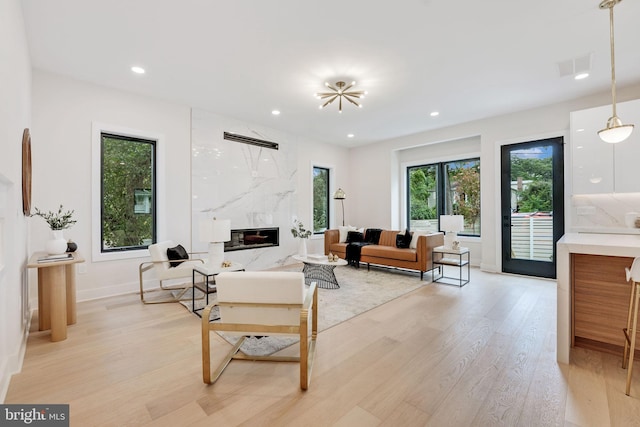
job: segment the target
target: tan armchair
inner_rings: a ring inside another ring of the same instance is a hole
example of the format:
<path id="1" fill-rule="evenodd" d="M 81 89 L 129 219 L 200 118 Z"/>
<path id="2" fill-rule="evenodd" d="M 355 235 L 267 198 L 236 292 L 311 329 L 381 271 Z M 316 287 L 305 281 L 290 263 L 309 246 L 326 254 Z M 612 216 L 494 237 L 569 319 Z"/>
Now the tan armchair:
<path id="1" fill-rule="evenodd" d="M 167 249 L 177 246 L 173 241 L 168 240 L 149 245 L 148 249 L 152 260 L 144 262 L 139 265 L 139 275 L 140 297 L 142 302 L 146 304 L 177 302 L 183 297 L 187 290 L 191 288 L 193 273 L 193 268 L 197 265 L 204 263 L 203 259 L 171 260 L 172 263 L 180 263 L 175 267 L 171 267 L 169 259 L 167 255 Z M 144 273 L 152 269 L 159 282 L 159 288 L 149 290 L 145 290 L 144 285 Z M 158 298 L 146 299 L 145 296 L 149 292 L 168 291 L 169 295 L 162 296 Z M 178 279 L 187 279 L 191 279 L 187 282 L 183 281 L 178 284 L 171 284 L 165 285 L 164 282 L 174 282 Z"/>
<path id="2" fill-rule="evenodd" d="M 215 383 L 231 360 L 300 362 L 300 386 L 303 391 L 308 388 L 314 358 L 318 326 L 317 321 L 318 294 L 315 281 L 307 290 L 302 272 L 286 272 L 268 271 L 266 272 L 225 272 L 216 276 L 218 302 L 210 304 L 204 309 L 202 317 L 202 345 L 203 381 L 208 384 Z M 274 356 L 248 356 L 239 351 L 246 337 L 254 335 L 262 336 L 283 335 L 295 335 L 299 337 L 300 353 L 298 357 Z M 210 331 L 223 332 L 238 335 L 240 338 L 211 376 L 210 347 Z M 220 321 L 210 322 L 210 312 L 215 306 L 219 307 Z M 311 330 L 309 330 L 309 320 L 311 320 Z"/>

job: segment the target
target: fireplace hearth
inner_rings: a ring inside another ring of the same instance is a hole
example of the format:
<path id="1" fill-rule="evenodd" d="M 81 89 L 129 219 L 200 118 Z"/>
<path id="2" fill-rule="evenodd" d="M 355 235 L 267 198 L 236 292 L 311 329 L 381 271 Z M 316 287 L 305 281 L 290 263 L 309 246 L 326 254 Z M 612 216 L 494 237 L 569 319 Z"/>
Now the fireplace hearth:
<path id="1" fill-rule="evenodd" d="M 278 226 L 273 228 L 251 228 L 231 230 L 231 239 L 229 242 L 225 242 L 224 247 L 225 252 L 232 251 L 279 246 L 279 230 Z"/>

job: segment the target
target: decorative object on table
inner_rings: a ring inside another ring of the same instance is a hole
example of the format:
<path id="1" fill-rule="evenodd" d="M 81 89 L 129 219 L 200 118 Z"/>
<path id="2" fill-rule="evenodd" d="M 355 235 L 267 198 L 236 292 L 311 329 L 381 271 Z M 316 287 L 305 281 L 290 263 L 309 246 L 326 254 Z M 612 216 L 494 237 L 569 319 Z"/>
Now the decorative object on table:
<path id="1" fill-rule="evenodd" d="M 22 143 L 22 188 L 23 210 L 23 214 L 30 217 L 31 207 L 32 173 L 31 144 L 31 138 L 29 129 L 25 128 L 23 132 Z"/>
<path id="2" fill-rule="evenodd" d="M 606 127 L 598 132 L 599 137 L 605 142 L 610 143 L 617 143 L 626 140 L 631 134 L 634 128 L 633 124 L 624 125 L 616 113 L 616 96 L 615 73 L 614 29 L 614 15 L 613 10 L 614 6 L 623 0 L 602 0 L 598 7 L 601 9 L 609 9 L 611 66 L 611 81 L 612 107 L 613 113 L 606 123 Z"/>
<path id="3" fill-rule="evenodd" d="M 294 238 L 300 238 L 298 254 L 303 257 L 307 257 L 307 248 L 306 241 L 312 234 L 311 230 L 305 229 L 303 224 L 300 220 L 295 220 L 294 225 L 291 229 L 291 232 Z"/>
<path id="4" fill-rule="evenodd" d="M 226 260 L 222 262 L 221 266 L 224 268 L 228 268 L 232 266 L 232 262 L 227 260 Z"/>
<path id="5" fill-rule="evenodd" d="M 213 219 L 200 222 L 199 227 L 199 236 L 201 241 L 209 242 L 208 251 L 208 264 L 214 267 L 221 266 L 224 260 L 224 242 L 227 242 L 231 240 L 231 235 L 230 220 L 219 220 L 214 217 Z"/>
<path id="6" fill-rule="evenodd" d="M 624 217 L 624 221 L 626 226 L 629 228 L 635 228 L 636 226 L 636 220 L 640 217 L 640 213 L 636 212 L 627 212 Z"/>
<path id="7" fill-rule="evenodd" d="M 342 223 L 343 227 L 345 225 L 344 208 L 344 199 L 346 199 L 346 193 L 340 188 L 334 192 L 333 198 L 336 200 L 340 200 L 341 201 L 342 209 Z"/>
<path id="8" fill-rule="evenodd" d="M 52 239 L 46 242 L 45 249 L 49 254 L 63 254 L 67 249 L 67 241 L 63 235 L 63 230 L 69 228 L 78 221 L 72 219 L 74 211 L 75 210 L 63 211 L 63 205 L 61 204 L 57 212 L 50 211 L 45 213 L 36 208 L 35 209 L 35 213 L 30 216 L 40 216 L 47 222 L 52 232 Z"/>
<path id="9" fill-rule="evenodd" d="M 77 244 L 70 239 L 67 242 L 67 247 L 66 252 L 75 252 L 77 249 Z"/>
<path id="10" fill-rule="evenodd" d="M 446 249 L 453 249 L 453 243 L 457 237 L 457 232 L 464 231 L 464 217 L 461 215 L 440 215 L 440 229 L 445 232 L 444 245 Z"/>
<path id="11" fill-rule="evenodd" d="M 460 242 L 456 240 L 455 239 L 452 243 L 452 249 L 454 250 L 458 250 L 460 246 Z"/>

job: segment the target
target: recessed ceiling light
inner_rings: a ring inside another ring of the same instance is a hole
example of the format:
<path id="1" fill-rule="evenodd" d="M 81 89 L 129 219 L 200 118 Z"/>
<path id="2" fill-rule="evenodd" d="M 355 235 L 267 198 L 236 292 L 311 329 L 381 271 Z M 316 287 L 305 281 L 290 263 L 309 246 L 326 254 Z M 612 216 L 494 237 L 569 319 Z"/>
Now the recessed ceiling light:
<path id="1" fill-rule="evenodd" d="M 278 110 L 272 110 L 272 115 L 280 115 L 280 111 Z"/>
<path id="2" fill-rule="evenodd" d="M 137 74 L 143 74 L 145 73 L 145 69 L 141 67 L 137 66 L 133 66 L 132 68 L 131 66 L 131 71 Z"/>
<path id="3" fill-rule="evenodd" d="M 439 115 L 440 113 L 436 111 L 432 112 L 430 114 L 431 117 L 435 117 Z"/>
<path id="4" fill-rule="evenodd" d="M 581 80 L 586 78 L 589 77 L 589 73 L 585 72 L 581 73 L 579 73 L 574 76 L 574 79 L 577 80 Z"/>
<path id="5" fill-rule="evenodd" d="M 349 138 L 354 138 L 355 135 L 351 133 L 346 136 Z"/>
<path id="6" fill-rule="evenodd" d="M 578 129 L 577 128 L 576 132 L 582 132 L 585 130 L 582 128 Z"/>

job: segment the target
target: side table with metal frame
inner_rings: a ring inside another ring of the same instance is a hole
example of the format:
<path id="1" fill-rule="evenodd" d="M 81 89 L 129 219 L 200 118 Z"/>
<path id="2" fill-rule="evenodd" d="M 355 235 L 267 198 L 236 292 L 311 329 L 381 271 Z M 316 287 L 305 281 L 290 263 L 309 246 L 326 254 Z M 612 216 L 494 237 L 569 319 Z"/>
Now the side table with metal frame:
<path id="1" fill-rule="evenodd" d="M 198 316 L 201 317 L 200 311 L 205 307 L 197 309 L 195 307 L 195 291 L 197 289 L 204 293 L 206 299 L 205 308 L 209 303 L 209 294 L 217 292 L 215 285 L 215 276 L 223 272 L 242 271 L 246 271 L 243 265 L 239 263 L 232 263 L 231 267 L 221 267 L 213 268 L 206 264 L 196 266 L 193 268 L 192 279 L 192 312 Z M 196 282 L 196 272 L 204 277 L 203 282 Z"/>
<path id="2" fill-rule="evenodd" d="M 432 274 L 432 281 L 441 283 L 457 285 L 457 286 L 461 287 L 470 282 L 470 253 L 469 248 L 463 247 L 459 247 L 458 249 L 446 248 L 443 246 L 439 246 L 432 249 L 432 261 L 433 265 Z M 444 266 L 451 266 L 460 268 L 458 277 L 444 276 Z M 467 273 L 465 279 L 463 275 L 463 267 L 466 266 Z M 436 265 L 440 274 L 437 278 L 435 276 Z M 448 283 L 445 279 L 457 281 L 459 283 Z"/>

